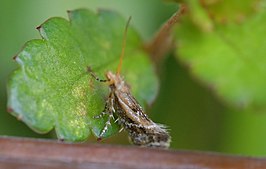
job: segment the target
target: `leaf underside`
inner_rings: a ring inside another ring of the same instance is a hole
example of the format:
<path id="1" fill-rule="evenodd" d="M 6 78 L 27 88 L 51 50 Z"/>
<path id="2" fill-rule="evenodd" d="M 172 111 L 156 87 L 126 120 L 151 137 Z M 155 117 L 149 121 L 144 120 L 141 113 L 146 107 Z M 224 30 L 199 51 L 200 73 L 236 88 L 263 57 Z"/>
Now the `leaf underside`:
<path id="1" fill-rule="evenodd" d="M 114 12 L 108 11 L 99 11 L 97 14 L 85 9 L 74 10 L 69 12 L 69 21 L 62 18 L 51 18 L 44 23 L 38 28 L 41 35 L 42 39 L 32 40 L 26 43 L 23 49 L 15 59 L 20 66 L 12 75 L 8 83 L 8 106 L 12 113 L 27 124 L 31 128 L 37 132 L 42 133 L 46 133 L 55 128 L 58 138 L 70 141 L 83 141 L 87 139 L 91 132 L 98 137 L 105 123 L 106 118 L 98 119 L 92 118 L 103 111 L 106 99 L 108 96 L 108 85 L 97 81 L 90 76 L 86 70 L 87 66 L 91 66 L 93 70 L 101 79 L 105 79 L 104 74 L 108 71 L 115 71 L 118 64 L 119 57 L 122 46 L 122 38 L 126 21 L 121 16 Z M 133 28 L 129 27 L 126 51 L 121 73 L 132 88 L 132 92 L 141 104 L 149 103 L 155 98 L 158 87 L 158 82 L 149 59 L 141 49 L 141 41 L 137 33 Z M 108 137 L 118 132 L 120 127 L 116 124 L 112 123 L 112 125 L 103 137 Z"/>

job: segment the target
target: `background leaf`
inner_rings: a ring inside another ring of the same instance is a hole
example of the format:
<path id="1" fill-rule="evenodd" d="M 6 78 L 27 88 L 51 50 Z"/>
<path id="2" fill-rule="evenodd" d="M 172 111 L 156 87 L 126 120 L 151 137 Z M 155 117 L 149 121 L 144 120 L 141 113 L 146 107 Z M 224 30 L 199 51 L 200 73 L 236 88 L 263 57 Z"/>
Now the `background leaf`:
<path id="1" fill-rule="evenodd" d="M 229 104 L 244 108 L 249 109 L 253 112 L 266 112 L 266 94 L 265 90 L 266 82 L 265 78 L 266 71 L 264 63 L 266 63 L 265 56 L 265 52 L 266 42 L 262 35 L 266 27 L 266 25 L 262 23 L 266 18 L 265 10 L 261 10 L 260 12 L 247 18 L 244 23 L 231 23 L 226 25 L 220 24 L 216 25 L 215 30 L 209 32 L 205 32 L 194 26 L 193 23 L 188 20 L 178 28 L 176 36 L 178 40 L 178 58 L 190 66 L 190 72 L 206 83 L 222 98 Z"/>
<path id="2" fill-rule="evenodd" d="M 249 15 L 253 14 L 260 9 L 261 4 L 261 0 L 250 0 L 240 1 L 236 0 L 234 1 L 212 0 L 175 0 L 175 1 L 183 3 L 185 3 L 188 7 L 189 8 L 188 13 L 191 20 L 194 23 L 200 28 L 204 31 L 210 31 L 214 29 L 214 24 L 217 23 L 221 23 L 240 22 L 244 21 Z"/>
<path id="3" fill-rule="evenodd" d="M 43 39 L 29 41 L 15 59 L 21 67 L 13 73 L 8 85 L 8 92 L 9 96 L 8 105 L 11 111 L 33 129 L 41 133 L 45 133 L 49 131 L 54 127 L 59 138 L 74 141 L 81 141 L 86 139 L 90 134 L 90 128 L 97 137 L 104 125 L 105 119 L 94 119 L 93 116 L 97 115 L 104 109 L 105 99 L 108 95 L 108 86 L 95 81 L 86 71 L 86 66 L 91 66 L 96 74 L 103 78 L 105 73 L 109 70 L 115 71 L 120 53 L 125 24 L 125 20 L 116 13 L 108 11 L 101 11 L 97 14 L 87 10 L 83 9 L 69 12 L 70 21 L 60 18 L 52 18 L 47 21 L 38 28 Z M 126 81 L 132 86 L 132 90 L 136 97 L 142 104 L 146 102 L 149 103 L 154 99 L 158 86 L 157 80 L 147 56 L 141 50 L 141 41 L 136 31 L 130 28 L 128 34 L 126 56 L 123 64 L 122 73 L 125 77 Z M 107 137 L 117 132 L 119 127 L 113 124 L 104 137 Z"/>
<path id="4" fill-rule="evenodd" d="M 260 0 L 249 0 L 241 1 L 239 0 L 231 1 L 211 0 L 203 0 L 205 1 L 201 1 L 201 5 L 206 9 L 209 16 L 216 22 L 227 23 L 225 22 L 239 21 L 237 22 L 244 21 L 244 19 L 250 15 L 255 13 L 255 12 L 259 6 Z"/>

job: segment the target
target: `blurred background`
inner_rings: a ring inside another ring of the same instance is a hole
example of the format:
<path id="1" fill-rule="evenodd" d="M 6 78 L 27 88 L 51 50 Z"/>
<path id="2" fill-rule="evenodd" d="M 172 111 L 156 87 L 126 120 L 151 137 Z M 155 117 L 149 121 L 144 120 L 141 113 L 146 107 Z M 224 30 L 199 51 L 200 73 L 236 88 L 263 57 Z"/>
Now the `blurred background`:
<path id="1" fill-rule="evenodd" d="M 188 68 L 182 64 L 173 56 L 169 55 L 162 61 L 160 71 L 158 75 L 160 79 L 161 87 L 157 98 L 149 111 L 149 115 L 155 121 L 169 126 L 172 139 L 171 149 L 184 149 L 212 151 L 248 155 L 266 155 L 266 113 L 252 113 L 232 108 L 219 99 L 213 92 L 189 73 Z M 88 8 L 95 11 L 99 8 L 111 9 L 119 12 L 126 18 L 131 15 L 133 17 L 132 24 L 141 35 L 144 41 L 149 41 L 160 27 L 178 8 L 177 4 L 156 0 L 84 0 L 47 0 L 43 1 L 37 0 L 25 0 L 21 1 L 1 0 L 0 5 L 0 56 L 1 60 L 0 65 L 0 135 L 41 138 L 54 138 L 55 134 L 53 132 L 43 135 L 36 134 L 25 125 L 6 112 L 6 84 L 8 77 L 17 66 L 12 59 L 20 50 L 25 42 L 32 39 L 40 38 L 38 32 L 35 28 L 49 18 L 55 16 L 67 17 L 66 11 L 79 8 Z M 121 144 L 128 144 L 126 134 L 122 133 L 104 141 L 104 143 Z M 88 142 L 94 142 L 96 138 L 91 138 Z"/>

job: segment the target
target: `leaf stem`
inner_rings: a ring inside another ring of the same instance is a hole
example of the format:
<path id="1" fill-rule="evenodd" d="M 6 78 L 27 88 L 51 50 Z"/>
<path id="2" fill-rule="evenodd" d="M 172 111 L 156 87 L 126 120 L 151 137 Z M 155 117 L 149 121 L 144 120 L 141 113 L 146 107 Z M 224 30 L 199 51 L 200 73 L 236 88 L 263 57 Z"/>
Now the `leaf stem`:
<path id="1" fill-rule="evenodd" d="M 186 10 L 186 9 L 185 5 L 181 4 L 178 11 L 176 13 L 175 12 L 171 18 L 169 18 L 167 22 L 163 24 L 159 31 L 155 36 L 150 43 L 146 44 L 145 47 L 146 50 L 150 55 L 152 59 L 155 62 L 156 66 L 166 55 L 174 46 L 174 44 L 171 32 L 174 26 L 179 20 Z"/>

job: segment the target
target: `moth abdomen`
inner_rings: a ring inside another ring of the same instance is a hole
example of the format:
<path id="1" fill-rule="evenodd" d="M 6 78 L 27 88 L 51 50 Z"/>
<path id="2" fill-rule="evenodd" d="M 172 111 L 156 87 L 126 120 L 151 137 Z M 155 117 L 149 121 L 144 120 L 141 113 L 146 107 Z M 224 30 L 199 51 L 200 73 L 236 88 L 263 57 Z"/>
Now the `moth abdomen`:
<path id="1" fill-rule="evenodd" d="M 156 124 L 155 123 L 156 127 L 147 127 L 143 126 L 135 127 L 125 127 L 129 134 L 129 138 L 132 143 L 136 145 L 148 147 L 153 147 L 168 148 L 170 144 L 171 138 L 169 134 L 166 129 L 159 127 L 160 126 Z"/>

